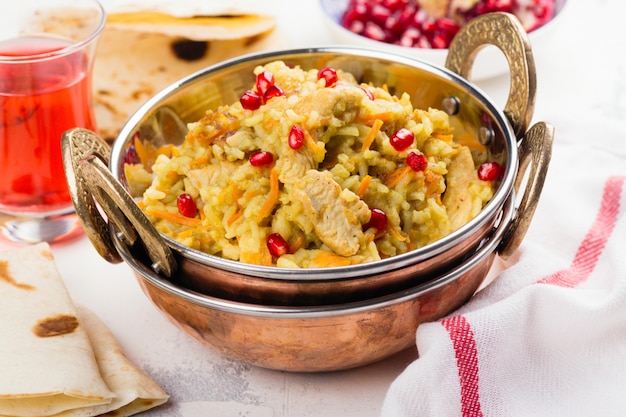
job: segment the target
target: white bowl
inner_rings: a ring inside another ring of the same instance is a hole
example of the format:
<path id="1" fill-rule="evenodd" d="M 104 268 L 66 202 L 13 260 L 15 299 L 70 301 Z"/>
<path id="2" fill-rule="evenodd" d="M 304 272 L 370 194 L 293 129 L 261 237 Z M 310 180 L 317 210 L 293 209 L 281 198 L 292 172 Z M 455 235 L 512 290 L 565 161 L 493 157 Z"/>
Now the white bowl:
<path id="1" fill-rule="evenodd" d="M 378 41 L 362 36 L 352 32 L 341 25 L 341 17 L 348 6 L 348 0 L 320 0 L 320 6 L 327 26 L 335 43 L 342 45 L 349 45 L 365 47 L 372 49 L 380 49 L 396 54 L 412 56 L 421 60 L 441 67 L 445 66 L 448 49 L 428 49 L 402 46 Z M 490 45 L 480 51 L 472 68 L 472 80 L 480 80 L 502 75 L 509 72 L 508 65 L 504 56 L 497 47 Z M 544 54 L 541 52 L 551 49 L 551 39 L 559 22 L 562 18 L 562 13 L 568 0 L 555 0 L 555 15 L 552 20 L 539 28 L 530 32 L 528 36 L 535 56 Z"/>

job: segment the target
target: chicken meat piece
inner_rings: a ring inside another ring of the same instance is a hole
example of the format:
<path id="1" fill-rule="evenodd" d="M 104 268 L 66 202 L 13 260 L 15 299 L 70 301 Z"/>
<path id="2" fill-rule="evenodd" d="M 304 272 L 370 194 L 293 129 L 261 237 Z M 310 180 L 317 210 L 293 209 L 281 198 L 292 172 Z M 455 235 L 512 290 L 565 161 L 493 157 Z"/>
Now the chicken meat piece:
<path id="1" fill-rule="evenodd" d="M 189 170 L 187 176 L 191 182 L 197 189 L 201 191 L 213 185 L 222 183 L 224 179 L 228 179 L 237 168 L 235 164 L 228 162 L 220 162 L 222 163 L 207 166 L 202 168 Z"/>
<path id="2" fill-rule="evenodd" d="M 303 152 L 287 152 L 280 157 L 280 158 L 276 163 L 276 168 L 279 173 L 279 180 L 284 184 L 290 184 L 299 181 L 305 174 L 309 170 L 314 168 L 315 164 L 311 156 Z"/>
<path id="3" fill-rule="evenodd" d="M 350 190 L 344 190 L 331 178 L 323 173 L 316 170 L 309 170 L 300 181 L 294 184 L 293 191 L 293 196 L 299 200 L 304 208 L 306 217 L 313 225 L 315 233 L 321 241 L 337 254 L 343 256 L 352 256 L 359 251 L 363 237 L 362 224 L 367 222 L 370 217 L 370 210 L 366 203 Z"/>
<path id="4" fill-rule="evenodd" d="M 294 111 L 299 114 L 309 114 L 314 111 L 318 113 L 321 120 L 325 120 L 333 116 L 340 118 L 347 113 L 354 113 L 355 116 L 359 110 L 360 103 L 365 94 L 361 89 L 353 86 L 342 86 L 338 85 L 333 88 L 326 88 L 316 91 L 315 94 L 310 94 L 302 97 L 294 107 Z"/>
<path id="5" fill-rule="evenodd" d="M 458 153 L 450 163 L 446 177 L 446 190 L 442 202 L 446 208 L 451 224 L 452 230 L 456 230 L 468 222 L 474 215 L 473 211 L 474 203 L 469 191 L 471 185 L 477 178 L 473 158 L 468 148 L 462 148 L 461 152 Z"/>

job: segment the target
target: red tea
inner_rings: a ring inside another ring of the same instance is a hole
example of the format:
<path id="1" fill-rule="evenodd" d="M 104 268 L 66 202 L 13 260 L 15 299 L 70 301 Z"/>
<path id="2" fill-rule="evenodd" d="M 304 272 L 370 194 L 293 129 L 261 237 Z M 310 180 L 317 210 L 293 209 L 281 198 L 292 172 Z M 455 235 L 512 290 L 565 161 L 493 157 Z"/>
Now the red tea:
<path id="1" fill-rule="evenodd" d="M 57 52 L 68 46 L 69 42 L 60 39 L 43 37 L 24 37 L 0 42 L 0 210 L 8 212 L 50 213 L 72 206 L 62 164 L 61 139 L 63 132 L 74 127 L 82 127 L 95 130 L 95 123 L 91 103 L 91 84 L 88 57 L 83 51 L 75 51 L 64 54 Z M 22 57 L 39 54 L 37 60 L 16 59 L 12 62 L 10 57 Z M 51 53 L 47 59 L 40 59 L 41 54 Z"/>

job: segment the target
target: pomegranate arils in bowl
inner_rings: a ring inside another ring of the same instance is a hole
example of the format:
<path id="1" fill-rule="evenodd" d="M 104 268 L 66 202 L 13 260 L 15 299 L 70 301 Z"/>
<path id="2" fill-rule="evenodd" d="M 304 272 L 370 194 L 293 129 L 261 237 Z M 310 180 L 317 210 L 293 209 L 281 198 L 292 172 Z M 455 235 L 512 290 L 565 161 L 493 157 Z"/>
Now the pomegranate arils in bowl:
<path id="1" fill-rule="evenodd" d="M 249 161 L 252 166 L 258 167 L 270 165 L 274 162 L 274 156 L 271 152 L 263 151 L 257 151 L 251 155 Z"/>
<path id="2" fill-rule="evenodd" d="M 555 13 L 555 0 L 481 0 L 465 10 L 461 8 L 443 10 L 444 16 L 435 18 L 421 7 L 419 0 L 349 0 L 340 20 L 341 25 L 352 32 L 373 40 L 408 47 L 443 49 L 448 48 L 452 40 L 462 26 L 476 16 L 493 12 L 508 12 L 517 16 L 527 31 L 531 31 L 543 25 L 552 19 Z"/>
<path id="3" fill-rule="evenodd" d="M 246 90 L 240 98 L 240 102 L 243 108 L 247 110 L 256 110 L 261 106 L 262 102 L 262 98 L 256 91 L 252 90 Z"/>
<path id="4" fill-rule="evenodd" d="M 193 198 L 190 194 L 184 193 L 179 195 L 177 199 L 177 206 L 180 214 L 186 217 L 190 218 L 194 218 L 197 214 L 198 210 L 197 211 L 197 206 Z"/>
<path id="5" fill-rule="evenodd" d="M 268 249 L 270 253 L 273 257 L 278 258 L 285 254 L 289 253 L 289 248 L 288 244 L 284 238 L 278 233 L 273 233 L 268 235 L 266 239 L 266 244 Z"/>
<path id="6" fill-rule="evenodd" d="M 414 135 L 412 131 L 406 128 L 402 128 L 395 132 L 389 139 L 390 143 L 395 150 L 400 151 L 407 149 L 414 141 Z"/>
<path id="7" fill-rule="evenodd" d="M 479 179 L 485 181 L 495 181 L 502 177 L 503 171 L 503 167 L 495 162 L 485 162 L 478 167 L 477 174 Z"/>

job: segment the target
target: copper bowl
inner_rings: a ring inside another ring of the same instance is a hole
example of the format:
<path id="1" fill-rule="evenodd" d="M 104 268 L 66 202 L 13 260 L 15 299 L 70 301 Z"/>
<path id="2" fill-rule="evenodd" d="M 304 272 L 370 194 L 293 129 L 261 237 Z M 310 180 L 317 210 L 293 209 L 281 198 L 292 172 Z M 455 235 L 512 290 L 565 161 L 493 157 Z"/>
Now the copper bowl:
<path id="1" fill-rule="evenodd" d="M 443 316 L 464 303 L 484 280 L 495 256 L 507 257 L 519 246 L 534 214 L 549 163 L 553 133 L 551 125 L 541 122 L 528 129 L 534 105 L 535 69 L 525 32 L 513 16 L 501 13 L 479 17 L 461 31 L 452 44 L 445 69 L 415 59 L 372 50 L 335 47 L 270 52 L 240 57 L 197 72 L 165 89 L 143 105 L 122 130 L 112 149 L 93 132 L 73 128 L 63 138 L 64 163 L 73 201 L 86 233 L 99 253 L 110 262 L 127 262 L 137 274 L 143 290 L 159 309 L 186 332 L 224 354 L 264 367 L 296 371 L 317 371 L 343 369 L 377 361 L 411 345 L 417 324 Z M 481 142 L 484 152 L 505 166 L 504 175 L 492 199 L 474 219 L 451 235 L 420 249 L 380 261 L 338 268 L 292 269 L 251 265 L 227 260 L 190 249 L 158 234 L 124 186 L 123 159 L 134 135 L 156 145 L 181 142 L 186 132 L 186 123 L 198 120 L 208 108 L 235 101 L 253 81 L 252 69 L 257 65 L 278 59 L 307 68 L 331 66 L 353 72 L 361 81 L 387 85 L 397 92 L 408 91 L 417 107 L 435 107 L 447 110 L 457 133 L 473 134 Z M 504 110 L 500 110 L 475 86 L 467 81 L 475 55 L 486 44 L 496 45 L 503 51 L 511 66 L 511 92 Z"/>
<path id="2" fill-rule="evenodd" d="M 449 313 L 468 300 L 483 282 L 495 258 L 502 250 L 501 244 L 513 214 L 513 200 L 509 199 L 492 233 L 461 265 L 436 278 L 406 290 L 357 302 L 314 306 L 274 306 L 233 301 L 198 293 L 164 278 L 153 271 L 150 265 L 143 262 L 140 255 L 114 236 L 114 242 L 124 260 L 133 268 L 143 291 L 163 314 L 175 325 L 204 345 L 228 357 L 260 367 L 291 372 L 319 372 L 343 370 L 374 363 L 415 345 L 415 331 L 420 323 L 434 320 Z"/>

